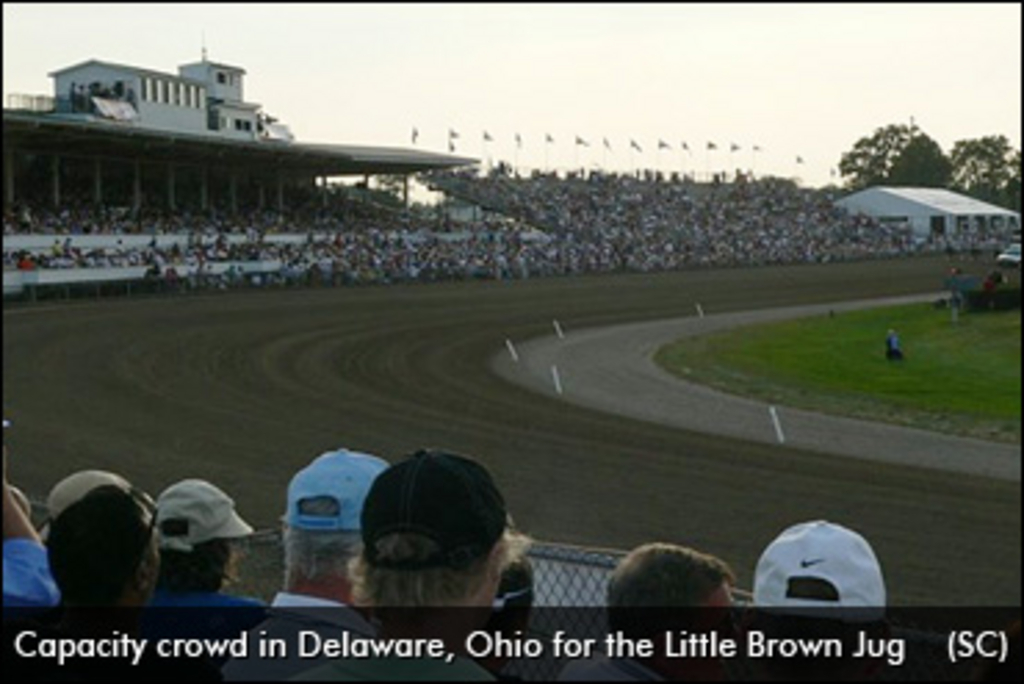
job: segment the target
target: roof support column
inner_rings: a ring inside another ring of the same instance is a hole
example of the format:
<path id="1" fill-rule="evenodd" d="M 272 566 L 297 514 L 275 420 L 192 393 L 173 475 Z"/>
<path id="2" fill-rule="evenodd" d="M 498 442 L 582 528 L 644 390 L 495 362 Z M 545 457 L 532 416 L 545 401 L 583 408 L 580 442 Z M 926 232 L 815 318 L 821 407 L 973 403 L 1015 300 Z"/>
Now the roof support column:
<path id="1" fill-rule="evenodd" d="M 176 207 L 176 189 L 175 185 L 176 181 L 176 172 L 175 165 L 170 161 L 167 166 L 167 205 L 169 210 L 174 211 Z"/>
<path id="2" fill-rule="evenodd" d="M 15 200 L 15 174 L 14 151 L 14 147 L 5 147 L 3 151 L 4 155 L 4 202 L 5 206 L 9 206 L 13 204 Z"/>
<path id="3" fill-rule="evenodd" d="M 134 163 L 133 188 L 132 206 L 133 212 L 137 214 L 141 208 L 142 202 L 141 173 L 141 161 L 136 159 Z"/>
<path id="4" fill-rule="evenodd" d="M 102 160 L 96 157 L 93 164 L 93 201 L 96 206 L 101 206 L 103 202 L 102 171 Z"/>
<path id="5" fill-rule="evenodd" d="M 408 211 L 409 207 L 409 174 L 405 174 L 403 177 L 403 202 L 405 210 Z"/>
<path id="6" fill-rule="evenodd" d="M 54 154 L 51 159 L 52 196 L 52 203 L 54 208 L 59 208 L 61 195 L 60 188 L 60 157 Z"/>
<path id="7" fill-rule="evenodd" d="M 208 177 L 208 167 L 204 164 L 201 169 L 200 180 L 200 204 L 201 208 L 204 212 L 208 210 L 209 206 Z"/>
<path id="8" fill-rule="evenodd" d="M 320 186 L 321 190 L 320 192 L 322 205 L 323 209 L 327 207 L 327 176 L 320 176 Z"/>

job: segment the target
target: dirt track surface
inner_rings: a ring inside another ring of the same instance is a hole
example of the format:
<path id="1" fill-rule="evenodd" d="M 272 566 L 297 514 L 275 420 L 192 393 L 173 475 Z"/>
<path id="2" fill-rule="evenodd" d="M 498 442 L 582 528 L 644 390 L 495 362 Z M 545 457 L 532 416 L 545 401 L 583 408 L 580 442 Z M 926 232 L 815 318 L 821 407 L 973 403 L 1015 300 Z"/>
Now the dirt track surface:
<path id="1" fill-rule="evenodd" d="M 555 317 L 569 330 L 690 316 L 697 301 L 708 311 L 731 312 L 936 291 L 948 267 L 943 259 L 844 265 L 725 270 L 672 274 L 359 289 L 304 290 L 13 307 L 4 309 L 4 406 L 16 425 L 4 435 L 11 450 L 11 478 L 33 494 L 44 494 L 59 477 L 85 467 L 113 468 L 153 493 L 183 477 L 204 477 L 230 491 L 244 516 L 261 528 L 277 525 L 290 475 L 323 450 L 343 445 L 394 459 L 419 446 L 445 447 L 475 455 L 491 467 L 521 528 L 544 540 L 624 548 L 655 539 L 688 544 L 728 559 L 747 587 L 759 552 L 783 527 L 798 521 L 823 517 L 855 527 L 871 540 L 883 564 L 893 603 L 923 605 L 1020 604 L 1021 514 L 1019 482 L 912 466 L 877 463 L 669 427 L 603 413 L 514 385 L 491 371 L 490 363 L 509 338 L 518 342 L 549 335 Z"/>

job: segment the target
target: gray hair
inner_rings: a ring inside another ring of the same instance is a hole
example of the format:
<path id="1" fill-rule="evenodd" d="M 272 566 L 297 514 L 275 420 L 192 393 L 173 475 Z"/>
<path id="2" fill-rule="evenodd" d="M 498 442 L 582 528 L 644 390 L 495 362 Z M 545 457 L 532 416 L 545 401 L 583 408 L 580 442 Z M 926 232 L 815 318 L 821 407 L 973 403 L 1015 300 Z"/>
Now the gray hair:
<path id="1" fill-rule="evenodd" d="M 290 588 L 296 580 L 315 580 L 330 577 L 348 577 L 348 567 L 350 560 L 359 555 L 362 547 L 360 531 L 320 530 L 308 530 L 286 526 L 283 534 L 285 563 L 285 586 Z"/>
<path id="2" fill-rule="evenodd" d="M 455 606 L 479 589 L 486 580 L 490 571 L 499 576 L 509 566 L 525 554 L 530 544 L 530 538 L 507 529 L 494 546 L 500 546 L 500 552 L 495 559 L 489 554 L 494 547 L 471 563 L 467 568 L 457 570 L 445 567 L 429 568 L 413 571 L 375 567 L 361 554 L 350 563 L 350 572 L 356 604 L 376 607 L 432 607 Z M 437 543 L 422 535 L 411 533 L 395 533 L 386 536 L 377 543 L 378 555 L 383 558 L 404 560 L 428 558 L 438 551 Z"/>

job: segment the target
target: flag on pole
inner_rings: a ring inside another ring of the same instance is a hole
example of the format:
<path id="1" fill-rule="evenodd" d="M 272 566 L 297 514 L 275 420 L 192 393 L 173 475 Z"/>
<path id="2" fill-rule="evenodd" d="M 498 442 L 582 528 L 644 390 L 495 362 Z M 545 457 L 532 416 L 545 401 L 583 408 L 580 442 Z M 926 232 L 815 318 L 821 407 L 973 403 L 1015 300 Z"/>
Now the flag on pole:
<path id="1" fill-rule="evenodd" d="M 605 149 L 611 151 L 611 147 L 610 143 L 606 137 L 604 138 L 603 139 L 603 144 Z"/>
<path id="2" fill-rule="evenodd" d="M 804 162 L 803 158 L 802 157 L 798 155 L 796 158 L 796 163 L 799 164 L 803 164 Z"/>
<path id="3" fill-rule="evenodd" d="M 630 147 L 634 149 L 639 152 L 643 152 L 640 146 L 636 141 L 631 139 L 630 142 Z"/>
<path id="4" fill-rule="evenodd" d="M 575 138 L 575 144 L 580 146 L 589 147 L 589 143 L 581 137 L 577 135 Z"/>
<path id="5" fill-rule="evenodd" d="M 658 144 L 658 148 L 659 150 L 664 149 L 671 149 L 671 146 L 666 142 L 660 139 L 659 138 Z"/>
<path id="6" fill-rule="evenodd" d="M 730 146 L 730 152 L 735 152 L 740 150 L 741 149 L 740 145 L 736 144 L 737 143 L 732 143 Z"/>
<path id="7" fill-rule="evenodd" d="M 717 145 L 710 141 L 708 142 L 707 143 L 707 150 L 717 150 Z"/>
<path id="8" fill-rule="evenodd" d="M 518 148 L 522 148 L 522 139 L 520 134 L 516 132 L 515 137 L 515 141 Z"/>
<path id="9" fill-rule="evenodd" d="M 754 152 L 758 152 L 762 151 L 760 146 L 756 145 L 753 146 L 753 150 Z"/>
<path id="10" fill-rule="evenodd" d="M 685 151 L 690 152 L 690 149 L 685 141 L 684 140 L 681 144 L 681 149 Z"/>
<path id="11" fill-rule="evenodd" d="M 548 143 L 554 143 L 554 138 L 549 134 L 545 134 L 545 142 Z"/>
<path id="12" fill-rule="evenodd" d="M 414 146 L 417 142 L 419 133 L 416 127 L 412 127 L 411 137 L 412 143 Z"/>
<path id="13" fill-rule="evenodd" d="M 455 151 L 455 146 L 453 141 L 449 140 L 448 148 L 450 153 L 454 153 Z"/>
<path id="14" fill-rule="evenodd" d="M 458 139 L 459 137 L 459 133 L 453 129 L 449 129 L 449 139 L 451 140 Z"/>
<path id="15" fill-rule="evenodd" d="M 493 139 L 489 133 L 485 130 L 484 132 L 483 130 L 483 141 L 486 142 L 491 142 L 494 140 Z"/>

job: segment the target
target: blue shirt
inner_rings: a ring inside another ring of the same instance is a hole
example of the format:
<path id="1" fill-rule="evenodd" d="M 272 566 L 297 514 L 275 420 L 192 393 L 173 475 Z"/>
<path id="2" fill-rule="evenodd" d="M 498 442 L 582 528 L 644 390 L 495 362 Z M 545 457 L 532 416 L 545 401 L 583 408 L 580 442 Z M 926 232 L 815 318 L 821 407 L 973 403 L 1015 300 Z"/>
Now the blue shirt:
<path id="1" fill-rule="evenodd" d="M 25 538 L 15 538 L 3 541 L 3 608 L 10 608 L 50 608 L 58 605 L 60 601 L 60 592 L 51 574 L 46 547 L 36 541 Z"/>

